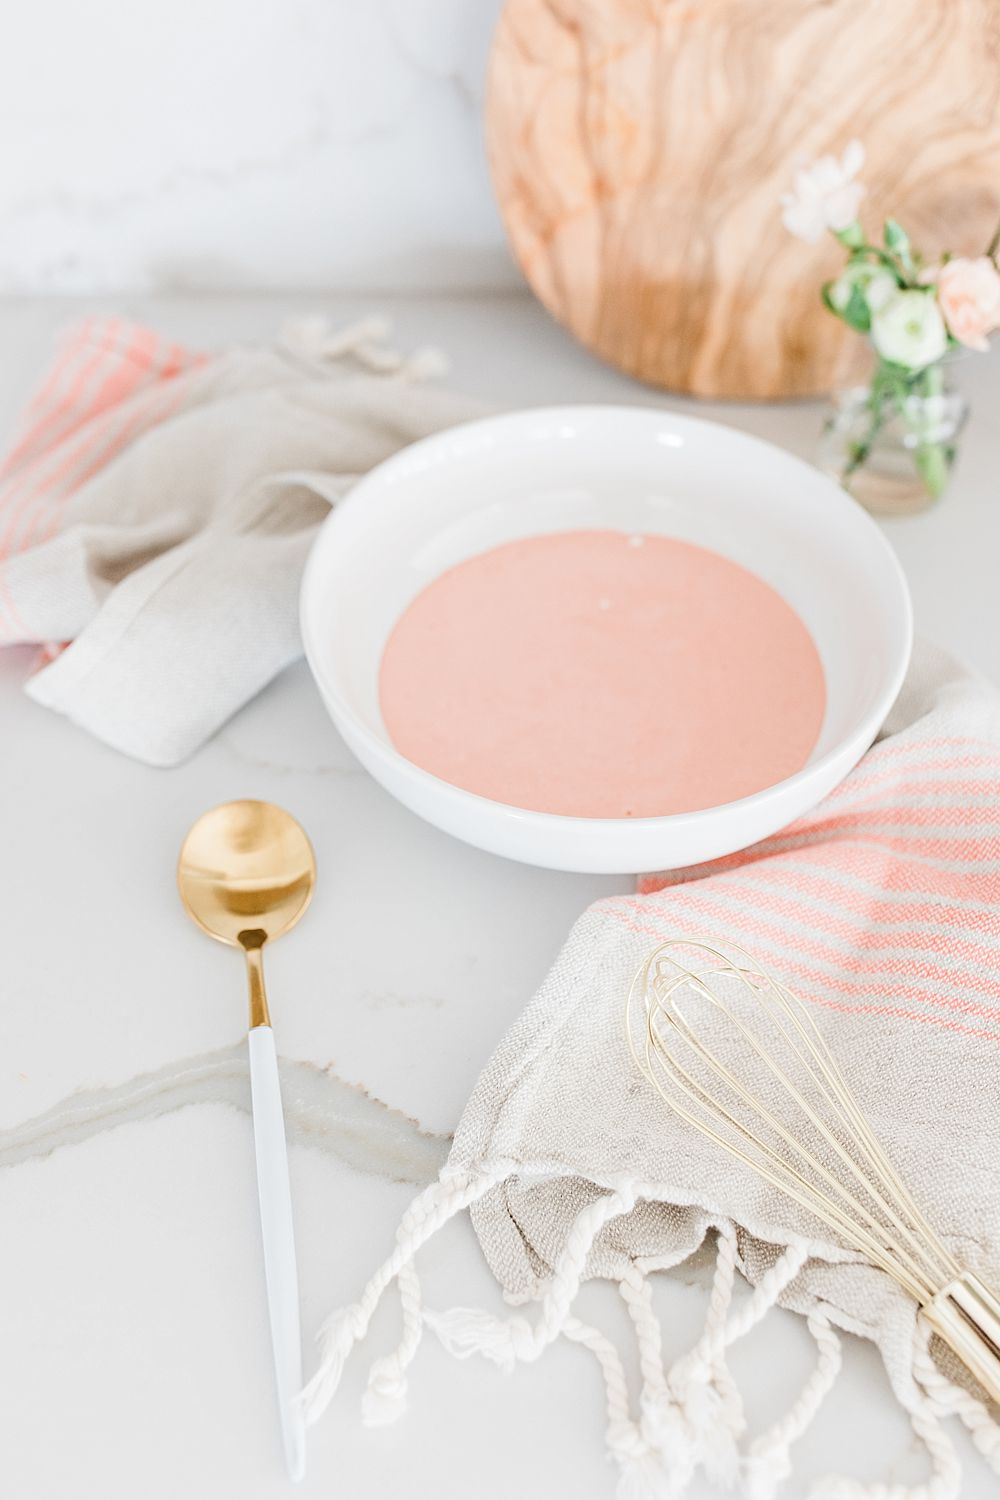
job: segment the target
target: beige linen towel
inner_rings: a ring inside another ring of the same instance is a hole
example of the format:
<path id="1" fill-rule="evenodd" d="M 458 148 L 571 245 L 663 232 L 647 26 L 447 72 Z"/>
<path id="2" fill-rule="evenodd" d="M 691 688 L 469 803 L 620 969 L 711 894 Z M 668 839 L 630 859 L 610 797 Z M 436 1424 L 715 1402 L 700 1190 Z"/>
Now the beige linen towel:
<path id="1" fill-rule="evenodd" d="M 300 652 L 297 612 L 299 577 L 316 529 L 328 510 L 361 474 L 407 443 L 477 413 L 469 399 L 416 383 L 435 363 L 425 355 L 403 361 L 378 342 L 385 329 L 370 320 L 333 337 L 315 320 L 295 325 L 274 347 L 238 348 L 211 358 L 193 353 L 141 327 L 114 319 L 89 319 L 68 333 L 0 468 L 0 643 L 47 642 L 50 661 L 27 682 L 28 694 L 123 752 L 160 767 L 182 761 Z"/>

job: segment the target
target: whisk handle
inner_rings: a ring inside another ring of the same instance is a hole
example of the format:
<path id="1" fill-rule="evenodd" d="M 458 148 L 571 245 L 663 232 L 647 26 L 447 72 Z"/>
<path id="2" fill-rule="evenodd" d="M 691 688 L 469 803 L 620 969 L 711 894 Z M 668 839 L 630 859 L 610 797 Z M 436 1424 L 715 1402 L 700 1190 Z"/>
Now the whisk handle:
<path id="1" fill-rule="evenodd" d="M 1000 1301 L 973 1273 L 965 1273 L 941 1289 L 923 1309 L 924 1315 L 933 1329 L 948 1345 L 996 1403 L 1000 1404 Z"/>

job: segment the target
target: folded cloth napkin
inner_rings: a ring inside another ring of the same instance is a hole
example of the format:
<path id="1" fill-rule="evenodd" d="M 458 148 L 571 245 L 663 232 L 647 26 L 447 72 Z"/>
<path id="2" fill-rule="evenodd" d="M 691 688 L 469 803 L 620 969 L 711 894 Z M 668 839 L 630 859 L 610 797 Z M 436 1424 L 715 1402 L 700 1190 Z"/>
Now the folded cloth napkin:
<path id="1" fill-rule="evenodd" d="M 507 1367 L 538 1357 L 560 1335 L 594 1353 L 607 1380 L 609 1446 L 621 1467 L 620 1497 L 677 1497 L 700 1466 L 756 1500 L 775 1494 L 791 1467 L 790 1451 L 838 1376 L 841 1328 L 877 1344 L 894 1389 L 928 1455 L 931 1478 L 914 1487 L 830 1479 L 809 1493 L 883 1500 L 951 1500 L 961 1492 L 960 1463 L 941 1416 L 956 1412 L 988 1462 L 1000 1474 L 1000 1430 L 969 1379 L 933 1345 L 912 1301 L 883 1273 L 864 1265 L 827 1230 L 675 1116 L 636 1069 L 625 1042 L 624 1015 L 629 983 L 653 947 L 671 937 L 719 937 L 739 944 L 814 1007 L 817 1024 L 904 1180 L 963 1266 L 1000 1288 L 1000 742 L 1000 698 L 931 648 L 921 648 L 883 735 L 843 784 L 812 814 L 741 854 L 647 883 L 639 894 L 600 901 L 579 920 L 542 989 L 489 1061 L 464 1111 L 442 1176 L 410 1206 L 389 1257 L 354 1304 L 330 1317 L 321 1333 L 321 1363 L 304 1396 L 312 1418 L 329 1402 L 349 1350 L 364 1336 L 378 1300 L 394 1279 L 401 1295 L 403 1334 L 398 1349 L 374 1362 L 365 1399 L 367 1421 L 395 1416 L 405 1396 L 405 1371 L 426 1326 L 458 1357 L 478 1352 Z M 777 1302 L 806 1316 L 817 1361 L 790 1411 L 751 1440 L 726 1354 Z M 486 1260 L 507 1298 L 525 1309 L 508 1317 L 465 1308 L 434 1312 L 422 1304 L 413 1256 L 449 1218 L 468 1207 Z M 715 1249 L 715 1272 L 702 1337 L 668 1369 L 648 1277 L 690 1257 L 707 1240 Z M 575 1298 L 589 1276 L 617 1282 L 634 1324 L 643 1385 L 633 1407 L 615 1344 L 576 1315 Z M 732 1295 L 737 1268 L 754 1288 L 742 1301 Z"/>
<path id="2" fill-rule="evenodd" d="M 441 362 L 430 350 L 405 360 L 383 347 L 384 323 L 372 319 L 331 337 L 320 319 L 293 324 L 274 347 L 239 348 L 211 357 L 184 349 L 149 330 L 120 320 L 91 318 L 68 332 L 0 467 L 0 643 L 47 642 L 49 663 L 28 680 L 28 693 L 118 749 L 157 766 L 175 764 L 194 750 L 300 652 L 297 603 L 300 574 L 317 526 L 332 504 L 365 471 L 416 438 L 476 414 L 469 399 L 414 383 Z"/>

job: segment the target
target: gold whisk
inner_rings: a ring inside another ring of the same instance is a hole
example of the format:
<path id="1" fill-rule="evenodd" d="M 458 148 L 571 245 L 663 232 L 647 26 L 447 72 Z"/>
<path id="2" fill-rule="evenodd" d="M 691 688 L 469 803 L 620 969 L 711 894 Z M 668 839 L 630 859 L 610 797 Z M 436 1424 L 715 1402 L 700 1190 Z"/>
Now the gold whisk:
<path id="1" fill-rule="evenodd" d="M 637 972 L 628 996 L 627 1034 L 635 1062 L 675 1113 L 835 1232 L 841 1241 L 891 1277 L 920 1304 L 924 1317 L 996 1402 L 1000 1402 L 1000 1301 L 973 1273 L 965 1272 L 933 1230 L 898 1175 L 849 1088 L 804 1003 L 739 948 L 680 938 L 659 945 Z"/>

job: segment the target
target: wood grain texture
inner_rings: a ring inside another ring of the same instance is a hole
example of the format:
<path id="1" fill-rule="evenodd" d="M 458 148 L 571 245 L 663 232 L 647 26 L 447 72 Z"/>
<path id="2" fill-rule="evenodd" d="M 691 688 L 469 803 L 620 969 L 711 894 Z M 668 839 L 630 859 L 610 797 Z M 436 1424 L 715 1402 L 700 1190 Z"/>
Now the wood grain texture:
<path id="1" fill-rule="evenodd" d="M 1000 214 L 1000 0 L 508 0 L 494 40 L 487 96 L 487 140 L 496 193 L 515 255 L 537 296 L 581 341 L 607 360 L 656 385 L 707 396 L 769 398 L 819 393 L 855 374 L 865 347 L 821 307 L 818 288 L 844 261 L 832 240 L 813 247 L 792 238 L 781 224 L 778 202 L 798 163 L 861 138 L 868 152 L 862 218 L 873 231 L 888 213 L 904 222 L 927 252 L 981 253 Z"/>

